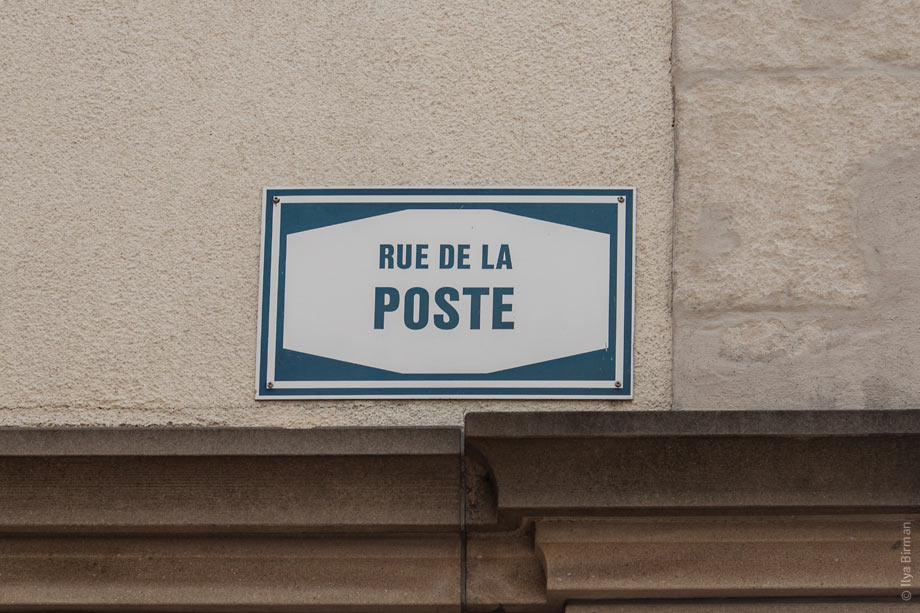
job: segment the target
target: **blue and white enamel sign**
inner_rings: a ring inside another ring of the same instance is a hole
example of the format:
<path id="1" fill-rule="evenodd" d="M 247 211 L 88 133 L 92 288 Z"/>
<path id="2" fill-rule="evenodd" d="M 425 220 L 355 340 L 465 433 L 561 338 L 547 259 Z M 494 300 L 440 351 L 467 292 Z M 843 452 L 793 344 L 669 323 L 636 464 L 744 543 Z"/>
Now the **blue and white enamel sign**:
<path id="1" fill-rule="evenodd" d="M 258 399 L 310 398 L 631 398 L 633 393 L 632 358 L 634 282 L 634 188 L 267 188 L 264 192 L 263 234 L 260 291 L 257 394 Z"/>

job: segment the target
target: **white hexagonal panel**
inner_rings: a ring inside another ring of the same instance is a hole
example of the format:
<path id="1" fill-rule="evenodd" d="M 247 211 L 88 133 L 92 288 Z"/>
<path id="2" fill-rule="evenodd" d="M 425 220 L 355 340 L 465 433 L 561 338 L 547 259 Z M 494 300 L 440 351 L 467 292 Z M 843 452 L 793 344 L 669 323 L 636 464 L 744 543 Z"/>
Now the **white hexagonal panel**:
<path id="1" fill-rule="evenodd" d="M 492 210 L 406 210 L 291 234 L 287 237 L 285 273 L 283 348 L 406 374 L 488 373 L 606 348 L 608 340 L 611 235 Z M 427 245 L 426 268 L 381 268 L 381 245 Z M 456 245 L 469 245 L 469 269 L 440 268 L 440 245 L 444 245 Z M 472 296 L 462 294 L 464 288 L 489 288 L 481 297 L 479 329 L 472 327 Z M 448 289 L 441 297 L 457 310 L 456 327 L 434 298 L 443 286 L 455 289 L 458 301 Z M 487 263 L 495 267 L 501 245 L 507 245 L 504 268 L 483 269 L 483 244 L 488 248 Z M 514 288 L 500 297 L 505 309 L 493 314 L 495 288 Z M 407 291 L 415 287 L 413 305 L 407 326 L 405 308 Z M 376 288 L 392 288 L 399 294 L 399 305 L 393 310 L 392 290 L 383 290 L 383 299 L 378 301 Z M 424 328 L 420 301 L 427 291 L 430 305 Z M 375 316 L 382 316 L 383 328 L 375 328 Z M 434 315 L 441 315 L 442 329 L 435 325 Z"/>

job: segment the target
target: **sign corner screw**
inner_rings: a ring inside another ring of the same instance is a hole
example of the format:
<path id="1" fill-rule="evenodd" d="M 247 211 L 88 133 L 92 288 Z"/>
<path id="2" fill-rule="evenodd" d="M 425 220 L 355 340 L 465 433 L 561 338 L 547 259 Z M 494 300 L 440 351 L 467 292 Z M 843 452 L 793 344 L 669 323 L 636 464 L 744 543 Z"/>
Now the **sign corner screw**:
<path id="1" fill-rule="evenodd" d="M 280 203 L 280 197 L 276 196 L 275 195 L 272 199 L 273 204 L 277 205 L 278 204 Z"/>
<path id="2" fill-rule="evenodd" d="M 620 388 L 622 387 L 622 383 L 619 381 L 615 381 L 614 383 L 614 387 L 616 388 Z"/>
<path id="3" fill-rule="evenodd" d="M 625 201 L 625 197 L 623 196 L 619 196 L 618 198 L 618 202 L 620 203 L 624 203 Z"/>
<path id="4" fill-rule="evenodd" d="M 272 389 L 274 385 L 273 382 L 267 382 L 266 386 L 268 389 Z"/>

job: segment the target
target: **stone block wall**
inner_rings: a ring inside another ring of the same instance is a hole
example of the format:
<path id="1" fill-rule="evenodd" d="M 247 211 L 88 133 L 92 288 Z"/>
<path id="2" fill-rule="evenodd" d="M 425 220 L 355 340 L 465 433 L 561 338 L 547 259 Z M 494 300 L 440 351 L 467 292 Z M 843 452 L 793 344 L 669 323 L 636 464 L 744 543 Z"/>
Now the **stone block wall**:
<path id="1" fill-rule="evenodd" d="M 774 2 L 677 0 L 674 5 L 675 35 L 676 166 L 674 268 L 674 407 L 679 408 L 892 408 L 920 406 L 920 248 L 920 4 L 911 0 L 783 0 Z"/>

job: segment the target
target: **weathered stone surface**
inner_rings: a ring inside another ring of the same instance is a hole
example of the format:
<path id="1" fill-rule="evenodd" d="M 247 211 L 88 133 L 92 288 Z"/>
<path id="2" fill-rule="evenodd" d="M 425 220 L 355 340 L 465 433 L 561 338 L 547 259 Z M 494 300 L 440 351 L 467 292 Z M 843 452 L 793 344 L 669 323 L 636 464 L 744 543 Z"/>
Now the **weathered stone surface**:
<path id="1" fill-rule="evenodd" d="M 483 490 L 495 492 L 498 525 L 515 527 L 525 517 L 594 513 L 644 513 L 678 509 L 686 513 L 732 509 L 806 509 L 810 512 L 832 509 L 836 512 L 873 507 L 908 511 L 920 506 L 920 474 L 914 468 L 920 461 L 920 436 L 917 432 L 918 411 L 902 411 L 888 426 L 878 421 L 883 412 L 871 412 L 866 419 L 852 418 L 853 412 L 806 412 L 783 427 L 783 417 L 751 419 L 751 433 L 743 433 L 745 420 L 731 418 L 732 412 L 691 412 L 669 429 L 664 412 L 660 420 L 647 416 L 637 419 L 619 415 L 592 416 L 583 422 L 575 416 L 546 414 L 469 416 L 465 448 L 490 469 L 485 475 L 467 475 L 468 484 L 477 478 L 486 482 Z M 468 512 L 467 519 L 471 525 L 495 520 Z M 905 426 L 904 433 L 884 434 L 899 424 Z M 625 428 L 621 434 L 605 435 L 604 431 L 616 431 L 618 422 Z M 655 433 L 654 421 L 662 421 L 663 432 Z M 867 434 L 858 434 L 859 423 L 866 423 Z M 719 418 L 727 416 L 725 429 L 719 429 Z M 515 429 L 513 424 L 531 421 L 531 425 Z M 683 432 L 678 428 L 681 421 L 688 423 Z"/>
<path id="2" fill-rule="evenodd" d="M 920 308 L 914 298 L 920 291 L 920 258 L 912 240 L 920 230 L 920 43 L 917 33 L 920 5 L 912 0 L 779 0 L 765 4 L 741 0 L 675 1 L 675 78 L 677 165 L 674 294 L 675 332 L 674 406 L 678 408 L 885 408 L 920 406 L 920 385 L 914 375 L 920 368 Z"/>
<path id="3" fill-rule="evenodd" d="M 768 2 L 745 0 L 675 0 L 675 50 L 682 71 L 707 70 L 732 72 L 764 68 L 808 68 L 812 70 L 823 70 L 841 67 L 854 68 L 887 68 L 915 70 L 920 67 L 920 39 L 917 35 L 917 24 L 920 19 L 920 5 L 914 0 L 772 0 Z"/>
<path id="4" fill-rule="evenodd" d="M 354 530 L 378 527 L 454 530 L 459 520 L 459 459 L 455 456 L 430 456 L 298 457 L 294 456 L 122 457 L 79 456 L 75 457 L 0 457 L 0 529 L 15 531 L 66 531 L 71 529 L 237 531 L 256 526 L 278 530 Z"/>
<path id="5" fill-rule="evenodd" d="M 777 410 L 759 411 L 720 410 L 693 411 L 686 410 L 678 413 L 626 411 L 610 412 L 542 412 L 538 413 L 474 412 L 466 415 L 464 433 L 467 440 L 506 439 L 580 439 L 680 436 L 684 437 L 715 436 L 781 436 L 802 437 L 893 435 L 920 435 L 920 410 L 844 410 L 824 411 Z M 487 459 L 477 455 L 479 473 L 487 472 Z M 467 450 L 468 459 L 472 454 Z"/>
<path id="6" fill-rule="evenodd" d="M 700 601 L 679 601 L 667 603 L 655 602 L 630 602 L 618 604 L 570 604 L 565 608 L 565 613 L 707 613 L 711 611 L 723 612 L 758 613 L 905 613 L 905 603 L 895 596 L 882 599 L 869 599 L 857 598 L 844 600 L 838 599 L 771 599 L 767 600 L 747 599 L 708 599 Z"/>
<path id="7" fill-rule="evenodd" d="M 425 429 L 309 430 L 253 429 L 194 430 L 186 429 L 80 429 L 36 430 L 0 429 L 0 532 L 116 531 L 199 532 L 280 531 L 430 530 L 456 531 L 460 515 L 460 429 Z"/>
<path id="8" fill-rule="evenodd" d="M 813 439 L 790 439 L 763 437 L 704 437 L 686 440 L 678 437 L 602 439 L 471 442 L 490 461 L 498 494 L 498 518 L 511 523 L 525 515 L 565 515 L 575 509 L 612 512 L 674 508 L 693 510 L 746 507 L 771 508 L 845 508 L 877 505 L 904 509 L 920 504 L 920 479 L 913 471 L 919 456 L 917 436 L 878 441 L 867 438 Z M 834 467 L 816 472 L 817 465 Z"/>
<path id="9" fill-rule="evenodd" d="M 884 567 L 909 546 L 903 521 L 919 522 L 920 411 L 810 411 L 754 412 L 684 412 L 473 414 L 467 420 L 463 477 L 457 430 L 393 431 L 309 430 L 0 430 L 0 609 L 114 609 L 230 611 L 262 610 L 351 612 L 458 611 L 465 600 L 469 613 L 562 613 L 568 603 L 631 597 L 762 596 L 856 597 L 890 593 L 895 577 Z"/>
<path id="10" fill-rule="evenodd" d="M 920 368 L 920 307 L 914 298 L 920 291 L 920 256 L 912 241 L 920 229 L 920 80 L 887 73 L 860 76 L 764 75 L 741 78 L 710 78 L 677 87 L 678 203 L 675 249 L 675 406 L 682 408 L 882 408 L 920 406 L 920 384 L 914 375 Z"/>
<path id="11" fill-rule="evenodd" d="M 532 611 L 541 610 L 547 605 L 546 578 L 538 552 L 534 549 L 533 530 L 532 526 L 509 532 L 478 532 L 471 535 L 467 542 L 467 580 L 466 584 L 467 602 L 471 612 L 494 611 L 497 606 L 503 606 L 506 611 Z"/>
<path id="12" fill-rule="evenodd" d="M 356 537 L 352 538 L 315 538 L 292 536 L 197 536 L 13 537 L 5 535 L 0 553 L 0 607 L 7 609 L 70 609 L 170 611 L 217 611 L 266 610 L 338 612 L 401 611 L 457 613 L 460 604 L 459 539 L 457 535 L 403 535 L 399 538 Z"/>
<path id="13" fill-rule="evenodd" d="M 0 456 L 388 456 L 459 455 L 462 433 L 459 428 L 323 428 L 307 429 L 239 428 L 0 428 Z"/>
<path id="14" fill-rule="evenodd" d="M 683 598 L 765 596 L 882 596 L 897 597 L 900 567 L 897 556 L 905 519 L 917 524 L 920 514 L 905 516 L 829 517 L 683 517 L 552 520 L 537 520 L 535 542 L 546 567 L 548 598 L 554 602 L 574 599 Z"/>
<path id="15" fill-rule="evenodd" d="M 875 257 L 900 269 L 899 256 L 910 256 L 910 242 L 878 231 L 894 223 L 906 229 L 920 223 L 920 215 L 909 215 L 917 193 L 902 183 L 915 175 L 912 161 L 920 152 L 920 81 L 881 76 L 831 79 L 821 77 L 755 78 L 739 82 L 718 78 L 678 90 L 678 166 L 678 224 L 675 247 L 675 312 L 691 312 L 775 310 L 822 307 L 827 317 L 879 301 L 871 277 L 869 267 L 865 251 L 885 246 L 894 252 Z M 814 330 L 794 331 L 783 342 L 793 350 L 803 342 L 813 346 L 831 341 L 817 324 Z M 860 192 L 860 182 L 885 182 L 895 201 Z M 885 279 L 884 287 L 894 292 L 898 277 Z M 905 280 L 912 284 L 918 282 L 916 273 Z M 769 355 L 770 347 L 754 351 Z"/>

